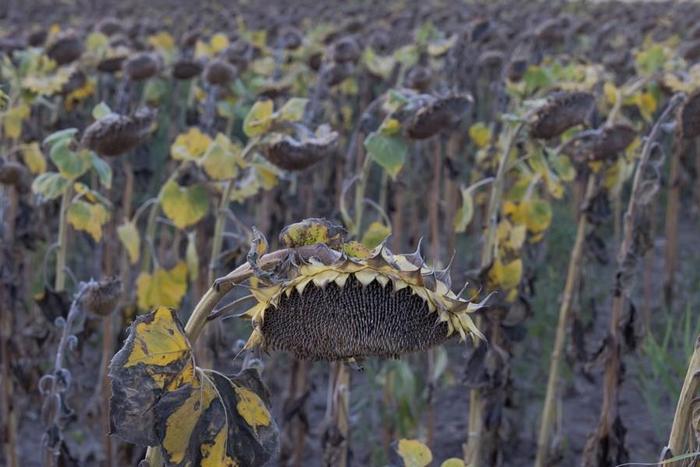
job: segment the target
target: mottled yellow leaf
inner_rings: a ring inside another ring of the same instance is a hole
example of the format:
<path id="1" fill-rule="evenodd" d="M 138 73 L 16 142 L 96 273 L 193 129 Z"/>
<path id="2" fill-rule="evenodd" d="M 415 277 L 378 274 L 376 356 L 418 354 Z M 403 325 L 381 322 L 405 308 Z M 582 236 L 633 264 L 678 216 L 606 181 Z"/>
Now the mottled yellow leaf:
<path id="1" fill-rule="evenodd" d="M 134 345 L 124 366 L 129 367 L 140 364 L 160 366 L 167 366 L 178 360 L 185 358 L 190 352 L 190 347 L 184 335 L 179 330 L 176 323 L 172 318 L 172 310 L 160 305 L 151 315 L 151 319 L 136 324 Z"/>
<path id="2" fill-rule="evenodd" d="M 238 401 L 236 409 L 250 427 L 256 430 L 260 426 L 269 426 L 271 422 L 271 416 L 267 408 L 259 396 L 252 391 L 244 387 L 234 387 Z"/>
<path id="3" fill-rule="evenodd" d="M 76 230 L 88 232 L 96 242 L 100 242 L 102 235 L 102 228 L 109 218 L 109 214 L 103 205 L 99 203 L 90 203 L 80 200 L 71 203 L 67 210 L 67 220 Z"/>

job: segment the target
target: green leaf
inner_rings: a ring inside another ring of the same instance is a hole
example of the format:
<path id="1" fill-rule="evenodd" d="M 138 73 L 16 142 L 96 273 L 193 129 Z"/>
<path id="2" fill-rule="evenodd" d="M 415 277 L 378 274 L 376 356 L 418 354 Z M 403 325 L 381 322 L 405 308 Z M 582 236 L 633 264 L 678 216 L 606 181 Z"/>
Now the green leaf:
<path id="1" fill-rule="evenodd" d="M 112 113 L 112 111 L 109 106 L 105 103 L 104 102 L 100 102 L 99 104 L 94 107 L 92 111 L 92 115 L 95 120 L 98 120 Z"/>
<path id="2" fill-rule="evenodd" d="M 112 170 L 109 164 L 101 158 L 95 153 L 90 152 L 92 165 L 95 170 L 97 174 L 101 184 L 107 189 L 111 188 L 112 178 Z"/>
<path id="3" fill-rule="evenodd" d="M 61 130 L 53 133 L 43 140 L 43 145 L 48 145 L 50 146 L 59 141 L 65 139 L 70 139 L 79 131 L 75 128 L 69 128 L 67 129 Z"/>
<path id="4" fill-rule="evenodd" d="M 364 146 L 374 161 L 384 168 L 394 180 L 404 164 L 407 151 L 407 143 L 398 135 L 384 135 L 373 131 L 364 141 Z"/>
<path id="5" fill-rule="evenodd" d="M 70 186 L 70 181 L 65 178 L 60 174 L 55 172 L 46 172 L 35 178 L 32 184 L 32 189 L 33 193 L 40 195 L 48 200 L 57 198 L 63 194 L 66 189 Z"/>
<path id="6" fill-rule="evenodd" d="M 53 162 L 64 177 L 70 180 L 75 180 L 86 172 L 91 166 L 90 151 L 73 151 L 70 147 L 71 139 L 67 138 L 62 138 L 51 146 L 50 157 Z"/>
<path id="7" fill-rule="evenodd" d="M 196 185 L 188 187 L 179 186 L 175 181 L 169 181 L 164 185 L 160 195 L 160 199 L 163 211 L 166 215 L 178 228 L 182 229 L 195 224 L 204 217 L 208 210 L 209 203 L 207 191 L 205 187 L 200 185 Z"/>
<path id="8" fill-rule="evenodd" d="M 295 122 L 299 121 L 303 118 L 305 109 L 309 99 L 303 98 L 296 98 L 296 97 L 288 100 L 283 107 L 279 109 L 278 113 L 281 120 Z"/>

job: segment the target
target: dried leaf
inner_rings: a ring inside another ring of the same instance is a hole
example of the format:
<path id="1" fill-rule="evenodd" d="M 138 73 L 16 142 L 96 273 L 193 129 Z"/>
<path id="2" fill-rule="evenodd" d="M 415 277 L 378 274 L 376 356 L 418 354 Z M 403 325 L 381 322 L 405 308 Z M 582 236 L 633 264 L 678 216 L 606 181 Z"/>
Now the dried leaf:
<path id="1" fill-rule="evenodd" d="M 404 467 L 425 467 L 432 462 L 432 454 L 427 446 L 423 443 L 417 440 L 402 439 L 397 442 L 397 452 L 404 464 Z"/>
<path id="2" fill-rule="evenodd" d="M 140 236 L 136 226 L 133 221 L 127 221 L 117 228 L 117 234 L 127 253 L 130 263 L 134 264 L 138 261 L 140 249 Z"/>
<path id="3" fill-rule="evenodd" d="M 66 217 L 67 220 L 76 230 L 88 232 L 96 242 L 100 242 L 102 235 L 102 228 L 109 218 L 109 214 L 103 205 L 99 203 L 90 203 L 80 200 L 70 204 L 67 210 Z"/>
<path id="4" fill-rule="evenodd" d="M 161 306 L 154 311 L 138 317 L 131 326 L 129 335 L 123 347 L 112 360 L 109 374 L 112 384 L 112 397 L 110 401 L 112 432 L 125 440 L 140 445 L 159 446 L 167 465 L 233 466 L 240 465 L 258 466 L 266 463 L 276 450 L 278 443 L 277 429 L 266 403 L 266 391 L 255 370 L 247 370 L 235 377 L 229 378 L 219 373 L 196 367 L 190 345 L 173 310 Z"/>

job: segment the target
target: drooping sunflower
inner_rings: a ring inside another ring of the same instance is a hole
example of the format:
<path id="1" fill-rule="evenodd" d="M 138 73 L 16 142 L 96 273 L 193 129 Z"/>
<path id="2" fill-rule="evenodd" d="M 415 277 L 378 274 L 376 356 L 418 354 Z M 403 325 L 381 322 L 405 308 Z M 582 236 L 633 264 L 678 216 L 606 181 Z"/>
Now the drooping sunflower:
<path id="1" fill-rule="evenodd" d="M 370 356 L 395 357 L 401 354 L 424 350 L 439 344 L 454 336 L 478 340 L 484 338 L 472 319 L 473 313 L 483 308 L 485 300 L 479 303 L 464 299 L 452 291 L 448 270 L 437 271 L 428 267 L 418 251 L 411 254 L 393 254 L 384 243 L 370 251 L 357 242 L 339 242 L 335 235 L 332 242 L 308 244 L 308 239 L 320 236 L 310 235 L 305 238 L 306 244 L 288 245 L 288 256 L 272 277 L 260 278 L 251 289 L 255 304 L 244 313 L 244 317 L 252 319 L 253 331 L 245 347 L 292 352 L 299 359 L 332 360 L 356 359 Z M 324 229 L 324 225 L 312 222 L 312 228 Z"/>

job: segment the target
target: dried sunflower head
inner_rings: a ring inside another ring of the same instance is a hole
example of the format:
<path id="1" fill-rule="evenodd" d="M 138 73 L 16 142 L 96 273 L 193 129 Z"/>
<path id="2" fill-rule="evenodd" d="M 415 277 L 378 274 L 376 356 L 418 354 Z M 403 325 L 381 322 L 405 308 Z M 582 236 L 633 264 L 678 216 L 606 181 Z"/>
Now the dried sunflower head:
<path id="1" fill-rule="evenodd" d="M 92 280 L 85 285 L 79 303 L 83 310 L 98 316 L 107 316 L 114 312 L 118 303 L 123 290 L 122 285 L 122 281 L 117 277 L 113 277 L 98 281 Z"/>
<path id="2" fill-rule="evenodd" d="M 421 92 L 425 92 L 430 86 L 432 78 L 432 72 L 429 67 L 421 65 L 415 65 L 408 70 L 404 79 L 404 83 L 407 88 L 414 89 Z"/>
<path id="3" fill-rule="evenodd" d="M 123 32 L 122 24 L 117 18 L 111 17 L 105 17 L 96 25 L 95 30 L 107 36 L 111 36 Z"/>
<path id="4" fill-rule="evenodd" d="M 52 43 L 48 45 L 46 52 L 47 56 L 56 62 L 58 66 L 68 64 L 78 59 L 82 54 L 83 50 L 83 46 L 82 42 L 75 32 L 71 31 L 66 31 L 58 36 Z"/>
<path id="5" fill-rule="evenodd" d="M 338 40 L 333 44 L 332 55 L 333 60 L 337 63 L 342 63 L 355 62 L 359 59 L 361 52 L 360 46 L 355 38 L 351 36 L 346 36 Z"/>
<path id="6" fill-rule="evenodd" d="M 142 143 L 151 132 L 151 128 L 156 116 L 156 111 L 148 107 L 139 110 L 132 116 L 127 116 L 111 113 L 91 124 L 85 131 L 82 138 L 81 144 L 103 156 L 117 156 L 127 152 Z"/>
<path id="7" fill-rule="evenodd" d="M 14 186 L 21 191 L 25 191 L 31 182 L 31 178 L 28 170 L 21 164 L 17 162 L 11 161 L 4 162 L 4 160 L 0 158 L 0 184 L 10 186 Z"/>
<path id="8" fill-rule="evenodd" d="M 97 65 L 97 70 L 101 72 L 108 73 L 115 73 L 121 70 L 126 59 L 128 55 L 124 54 L 115 54 L 115 55 L 106 57 L 100 60 Z"/>
<path id="9" fill-rule="evenodd" d="M 160 69 L 160 60 L 157 54 L 150 52 L 142 52 L 134 55 L 124 62 L 124 71 L 130 80 L 135 81 L 140 81 L 148 79 L 156 75 Z"/>
<path id="10" fill-rule="evenodd" d="M 601 160 L 614 158 L 627 148 L 635 139 L 637 132 L 630 126 L 623 124 L 615 124 L 604 128 L 601 136 L 595 139 L 591 148 L 590 157 L 594 160 Z"/>
<path id="11" fill-rule="evenodd" d="M 590 92 L 557 92 L 549 96 L 547 103 L 536 111 L 533 119 L 530 124 L 530 136 L 541 139 L 549 139 L 560 135 L 570 128 L 580 124 L 584 124 L 588 122 L 595 105 L 595 98 Z"/>
<path id="12" fill-rule="evenodd" d="M 321 125 L 314 134 L 304 127 L 296 126 L 295 135 L 291 136 L 283 133 L 273 133 L 263 140 L 264 154 L 265 158 L 282 169 L 293 171 L 303 170 L 313 165 L 333 153 L 336 149 L 338 138 L 337 132 L 331 131 L 327 125 Z"/>
<path id="13" fill-rule="evenodd" d="M 450 290 L 449 272 L 429 270 L 419 253 L 395 256 L 382 244 L 370 251 L 353 241 L 334 248 L 322 243 L 291 248 L 284 272 L 270 285 L 260 285 L 250 289 L 257 303 L 244 314 L 252 320 L 254 330 L 245 346 L 292 352 L 297 358 L 317 360 L 338 360 L 371 356 L 392 357 L 411 352 L 424 350 L 440 343 L 455 335 L 477 339 L 483 337 L 472 320 L 473 313 L 483 307 L 483 303 L 473 303 L 459 297 Z"/>
<path id="14" fill-rule="evenodd" d="M 407 133 L 410 138 L 415 139 L 423 139 L 428 138 L 438 133 L 443 130 L 451 130 L 459 124 L 472 101 L 471 96 L 456 95 L 436 98 L 431 98 L 428 102 L 417 110 L 408 123 L 407 128 Z"/>
<path id="15" fill-rule="evenodd" d="M 688 97 L 680 109 L 678 116 L 680 133 L 682 138 L 690 139 L 700 136 L 700 92 L 695 92 Z"/>
<path id="16" fill-rule="evenodd" d="M 280 31 L 279 40 L 280 46 L 288 50 L 296 50 L 301 46 L 303 41 L 303 37 L 301 33 L 297 28 L 289 26 L 284 28 Z"/>
<path id="17" fill-rule="evenodd" d="M 214 59 L 208 63 L 204 70 L 204 74 L 203 75 L 204 79 L 208 84 L 213 85 L 225 86 L 232 82 L 237 76 L 238 72 L 235 66 L 221 59 Z"/>
<path id="18" fill-rule="evenodd" d="M 187 58 L 183 58 L 178 60 L 173 64 L 173 68 L 172 73 L 173 78 L 180 80 L 188 80 L 197 77 L 203 70 L 203 66 L 201 62 Z"/>

